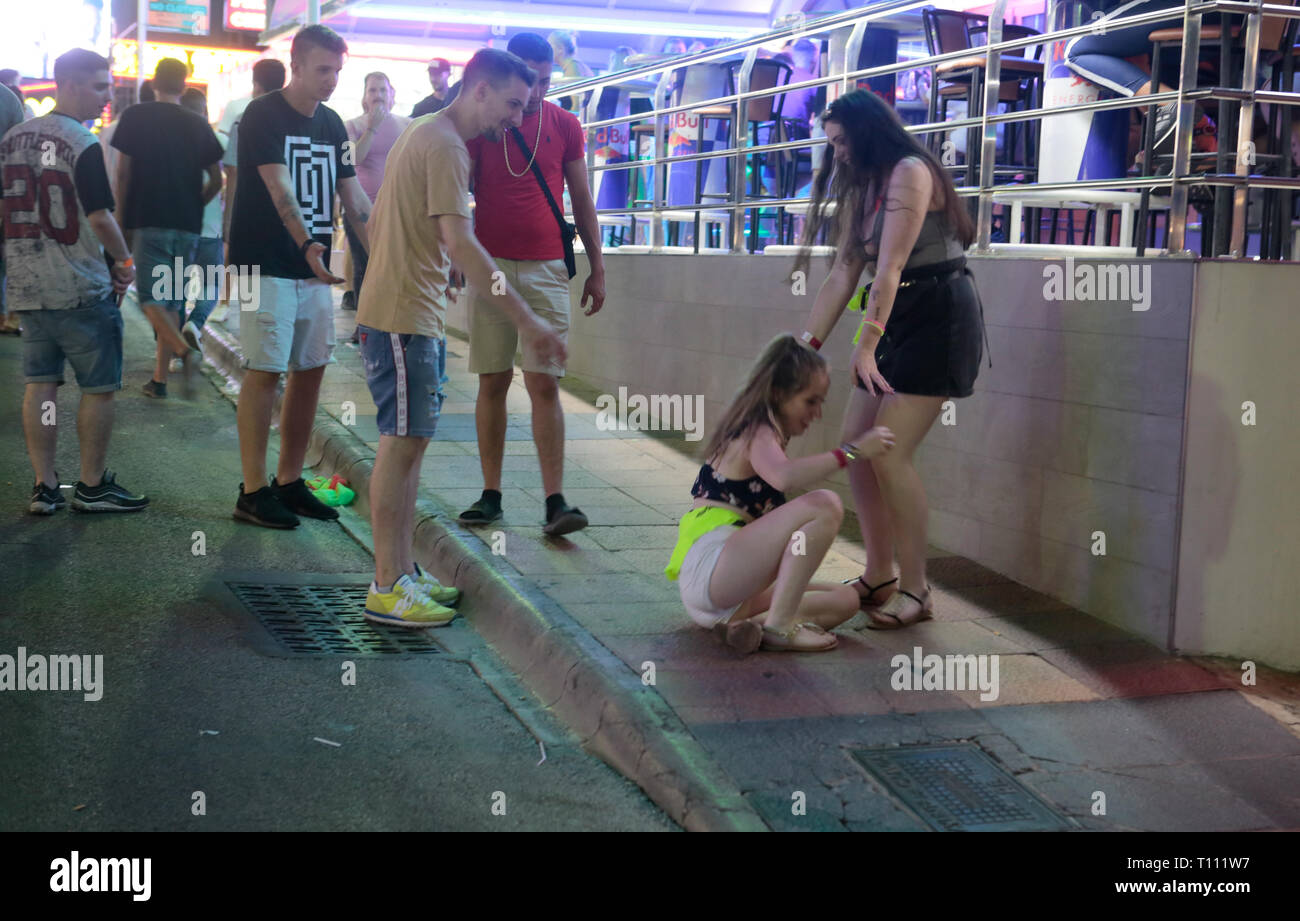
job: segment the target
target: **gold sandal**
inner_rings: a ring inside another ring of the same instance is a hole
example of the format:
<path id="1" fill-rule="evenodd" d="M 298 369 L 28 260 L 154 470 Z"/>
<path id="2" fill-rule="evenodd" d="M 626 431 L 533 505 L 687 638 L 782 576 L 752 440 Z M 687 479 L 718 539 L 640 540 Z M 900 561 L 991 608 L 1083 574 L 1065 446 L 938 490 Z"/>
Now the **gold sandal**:
<path id="1" fill-rule="evenodd" d="M 834 635 L 815 624 L 808 622 L 794 624 L 788 631 L 778 631 L 766 626 L 762 628 L 762 648 L 767 650 L 784 651 L 815 652 L 829 651 L 837 646 L 838 642 Z M 829 644 L 814 646 L 799 645 L 794 640 L 803 630 L 831 638 Z"/>
<path id="2" fill-rule="evenodd" d="M 932 603 L 932 593 L 928 588 L 923 598 L 919 598 L 911 593 L 901 589 L 894 595 L 878 610 L 871 612 L 867 629 L 886 630 L 901 629 L 932 618 L 933 614 Z M 902 600 L 903 596 L 916 602 L 919 607 L 913 612 L 904 614 L 906 601 Z"/>

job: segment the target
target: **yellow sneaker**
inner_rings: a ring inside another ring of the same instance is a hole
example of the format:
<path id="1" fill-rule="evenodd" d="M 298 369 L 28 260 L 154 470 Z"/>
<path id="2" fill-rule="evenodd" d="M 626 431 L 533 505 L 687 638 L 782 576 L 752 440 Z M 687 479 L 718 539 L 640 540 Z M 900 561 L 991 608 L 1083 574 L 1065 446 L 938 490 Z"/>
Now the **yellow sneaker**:
<path id="1" fill-rule="evenodd" d="M 427 594 L 432 600 L 441 605 L 450 606 L 454 605 L 459 601 L 461 594 L 460 590 L 452 586 L 443 586 L 438 579 L 415 564 L 416 573 L 413 579 L 417 586 Z"/>
<path id="2" fill-rule="evenodd" d="M 436 602 L 409 576 L 403 575 L 387 593 L 381 593 L 373 581 L 367 597 L 364 615 L 366 619 L 376 622 L 416 629 L 448 625 L 455 617 L 457 612 Z"/>

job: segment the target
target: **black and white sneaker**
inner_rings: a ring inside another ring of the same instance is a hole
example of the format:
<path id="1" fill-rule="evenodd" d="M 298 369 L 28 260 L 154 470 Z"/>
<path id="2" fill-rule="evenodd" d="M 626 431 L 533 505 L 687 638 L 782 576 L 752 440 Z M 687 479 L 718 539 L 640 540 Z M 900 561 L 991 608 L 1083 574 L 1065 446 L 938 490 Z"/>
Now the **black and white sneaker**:
<path id="1" fill-rule="evenodd" d="M 1167 155 L 1172 151 L 1177 120 L 1177 103 L 1170 103 L 1156 108 L 1153 148 L 1153 159 Z"/>
<path id="2" fill-rule="evenodd" d="M 38 483 L 34 486 L 29 509 L 29 513 L 37 515 L 52 515 L 58 510 L 66 506 L 67 502 L 58 485 L 51 487 L 47 486 L 43 483 Z"/>
<path id="3" fill-rule="evenodd" d="M 100 484 L 91 487 L 78 480 L 71 503 L 73 509 L 85 512 L 130 512 L 142 510 L 149 505 L 148 497 L 135 495 L 115 481 L 115 473 L 105 470 Z"/>
<path id="4" fill-rule="evenodd" d="M 296 528 L 300 523 L 299 518 L 282 503 L 276 491 L 270 486 L 265 486 L 251 494 L 246 494 L 241 482 L 234 518 L 269 528 L 284 529 Z"/>

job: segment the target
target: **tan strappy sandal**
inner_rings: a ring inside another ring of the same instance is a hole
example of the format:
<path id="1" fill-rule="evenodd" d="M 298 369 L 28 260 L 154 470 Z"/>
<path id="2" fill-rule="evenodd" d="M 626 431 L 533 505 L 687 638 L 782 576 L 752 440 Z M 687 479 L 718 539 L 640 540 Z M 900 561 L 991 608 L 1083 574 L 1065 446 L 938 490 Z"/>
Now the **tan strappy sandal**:
<path id="1" fill-rule="evenodd" d="M 796 623 L 787 631 L 778 631 L 766 626 L 762 627 L 762 648 L 766 650 L 781 651 L 817 652 L 828 651 L 835 648 L 838 642 L 835 636 L 817 625 L 809 622 Z M 802 643 L 796 638 L 806 633 L 827 638 L 829 642 L 822 640 L 813 644 Z"/>
<path id="2" fill-rule="evenodd" d="M 919 598 L 911 593 L 901 589 L 896 593 L 879 609 L 870 613 L 868 629 L 885 630 L 901 629 L 932 618 L 933 614 L 932 603 L 932 591 L 927 588 L 923 598 Z M 917 608 L 911 608 L 908 600 L 916 602 Z"/>
<path id="3" fill-rule="evenodd" d="M 873 601 L 872 597 L 877 591 L 897 582 L 898 576 L 874 586 L 865 582 L 865 580 L 860 576 L 849 580 L 844 580 L 842 584 L 850 585 L 854 583 L 859 583 L 868 590 L 865 595 L 856 589 L 860 599 L 859 609 L 868 612 L 879 609 L 888 599 L 884 601 Z"/>

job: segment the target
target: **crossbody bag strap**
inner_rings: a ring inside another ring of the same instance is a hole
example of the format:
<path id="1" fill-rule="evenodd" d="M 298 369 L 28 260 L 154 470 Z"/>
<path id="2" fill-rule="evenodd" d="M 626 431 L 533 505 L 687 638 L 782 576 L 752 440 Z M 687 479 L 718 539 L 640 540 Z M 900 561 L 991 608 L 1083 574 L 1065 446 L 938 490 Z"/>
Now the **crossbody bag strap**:
<path id="1" fill-rule="evenodd" d="M 565 222 L 563 215 L 546 183 L 540 168 L 527 145 L 526 141 L 521 132 L 518 128 L 512 128 L 511 132 L 524 155 L 531 160 L 531 170 L 545 196 L 554 217 L 563 234 L 565 230 Z"/>

